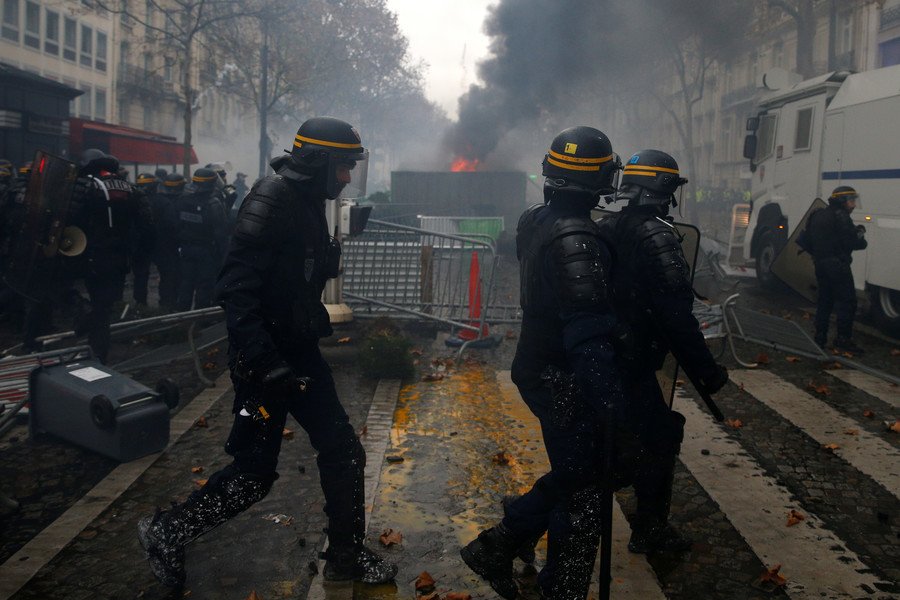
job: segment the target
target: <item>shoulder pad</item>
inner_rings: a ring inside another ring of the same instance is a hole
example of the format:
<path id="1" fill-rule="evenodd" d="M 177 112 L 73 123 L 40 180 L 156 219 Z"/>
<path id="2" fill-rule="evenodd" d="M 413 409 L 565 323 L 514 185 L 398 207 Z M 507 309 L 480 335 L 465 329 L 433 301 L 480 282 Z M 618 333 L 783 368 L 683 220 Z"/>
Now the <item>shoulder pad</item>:
<path id="1" fill-rule="evenodd" d="M 547 206 L 543 204 L 534 204 L 524 211 L 520 217 L 517 224 L 517 231 L 521 231 L 531 225 L 536 218 L 541 208 Z"/>
<path id="2" fill-rule="evenodd" d="M 658 289 L 664 290 L 669 293 L 691 293 L 690 270 L 684 255 L 674 227 L 666 222 L 659 219 L 650 219 L 642 223 L 638 231 L 640 247 L 645 269 L 645 276 Z"/>
<path id="3" fill-rule="evenodd" d="M 242 204 L 235 224 L 234 233 L 235 238 L 250 244 L 261 244 L 269 240 L 271 233 L 278 225 L 283 202 L 282 198 L 286 190 L 283 180 L 277 175 L 270 175 L 255 185 Z"/>

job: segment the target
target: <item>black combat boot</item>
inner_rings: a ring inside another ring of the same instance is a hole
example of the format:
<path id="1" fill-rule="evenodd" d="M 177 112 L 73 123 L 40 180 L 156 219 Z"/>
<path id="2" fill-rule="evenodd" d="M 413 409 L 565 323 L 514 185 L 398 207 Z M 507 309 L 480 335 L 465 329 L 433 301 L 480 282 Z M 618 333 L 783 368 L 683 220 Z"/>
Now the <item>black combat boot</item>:
<path id="1" fill-rule="evenodd" d="M 230 519 L 264 497 L 272 486 L 272 479 L 241 474 L 235 475 L 229 466 L 222 471 L 214 474 L 203 488 L 191 494 L 185 502 L 167 511 L 157 510 L 154 515 L 141 518 L 138 524 L 138 536 L 154 575 L 164 584 L 171 587 L 182 587 L 185 580 L 185 546 L 198 537 Z"/>
<path id="2" fill-rule="evenodd" d="M 634 527 L 628 544 L 628 550 L 633 553 L 642 554 L 657 552 L 683 552 L 691 549 L 692 541 L 682 536 L 671 524 L 666 523 L 661 525 L 657 524 L 649 527 L 639 525 Z"/>
<path id="3" fill-rule="evenodd" d="M 323 573 L 324 579 L 328 581 L 357 581 L 368 584 L 381 584 L 393 581 L 398 571 L 398 567 L 394 564 L 389 562 L 365 546 L 361 544 L 358 548 L 336 549 L 329 548 L 324 554 L 326 561 Z"/>
<path id="4" fill-rule="evenodd" d="M 531 539 L 526 540 L 517 548 L 516 556 L 526 564 L 533 565 L 536 557 L 535 552 L 535 547 L 543 535 L 542 534 Z M 502 504 L 504 515 L 508 514 L 507 513 L 508 506 L 522 496 L 518 495 L 508 495 L 503 497 Z"/>
<path id="5" fill-rule="evenodd" d="M 518 595 L 518 589 L 513 577 L 513 560 L 521 545 L 502 524 L 498 525 L 480 533 L 478 537 L 460 550 L 461 557 L 469 568 L 488 582 L 494 590 L 502 597 L 508 600 L 515 600 Z"/>

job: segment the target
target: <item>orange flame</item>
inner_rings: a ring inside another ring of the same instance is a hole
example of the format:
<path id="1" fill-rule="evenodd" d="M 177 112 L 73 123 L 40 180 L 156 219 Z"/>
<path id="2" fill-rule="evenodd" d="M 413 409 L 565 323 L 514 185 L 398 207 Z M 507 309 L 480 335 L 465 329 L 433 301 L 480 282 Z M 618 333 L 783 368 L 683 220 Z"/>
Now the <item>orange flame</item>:
<path id="1" fill-rule="evenodd" d="M 451 165 L 451 171 L 453 172 L 476 171 L 480 162 L 478 159 L 469 159 L 460 156 L 454 159 Z"/>

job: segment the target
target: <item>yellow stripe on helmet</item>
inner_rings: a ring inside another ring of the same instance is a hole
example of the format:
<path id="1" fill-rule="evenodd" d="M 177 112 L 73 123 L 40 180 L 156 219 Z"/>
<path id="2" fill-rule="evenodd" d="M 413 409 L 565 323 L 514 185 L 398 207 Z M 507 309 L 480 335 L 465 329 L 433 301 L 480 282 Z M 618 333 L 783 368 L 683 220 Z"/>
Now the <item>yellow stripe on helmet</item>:
<path id="1" fill-rule="evenodd" d="M 214 181 L 217 177 L 218 176 L 201 177 L 203 176 L 193 176 L 192 179 L 193 182 L 209 182 Z"/>
<path id="2" fill-rule="evenodd" d="M 548 163 L 561 168 L 569 170 L 584 171 L 600 171 L 600 165 L 591 166 L 583 165 L 575 165 L 562 162 L 556 160 L 548 155 L 547 159 Z"/>
<path id="3" fill-rule="evenodd" d="M 633 170 L 640 171 L 649 171 L 664 172 L 679 175 L 679 171 L 675 169 L 654 166 L 635 164 L 630 164 L 625 166 L 624 173 L 628 173 Z"/>
<path id="4" fill-rule="evenodd" d="M 623 175 L 636 176 L 645 176 L 654 177 L 658 175 L 659 173 L 651 171 L 645 171 L 632 170 L 628 171 L 625 171 Z"/>
<path id="5" fill-rule="evenodd" d="M 295 136 L 294 146 L 298 148 L 302 146 L 302 142 L 330 147 L 349 149 L 362 149 L 362 143 L 345 143 L 333 142 L 325 140 L 319 140 L 298 135 Z"/>
<path id="6" fill-rule="evenodd" d="M 844 191 L 840 192 L 834 193 L 830 197 L 835 197 L 849 195 L 858 195 L 858 192 L 854 191 Z"/>
<path id="7" fill-rule="evenodd" d="M 144 177 L 142 178 L 138 178 L 136 182 L 138 184 L 147 184 L 152 183 L 156 181 L 156 179 L 152 177 Z"/>
<path id="8" fill-rule="evenodd" d="M 599 158 L 581 158 L 560 154 L 550 149 L 549 155 L 557 159 L 566 161 L 568 162 L 586 164 L 600 164 L 612 160 L 613 156 L 611 155 Z"/>
<path id="9" fill-rule="evenodd" d="M 184 180 L 181 180 L 177 181 L 166 181 L 164 182 L 164 186 L 169 187 L 178 187 L 184 184 Z"/>

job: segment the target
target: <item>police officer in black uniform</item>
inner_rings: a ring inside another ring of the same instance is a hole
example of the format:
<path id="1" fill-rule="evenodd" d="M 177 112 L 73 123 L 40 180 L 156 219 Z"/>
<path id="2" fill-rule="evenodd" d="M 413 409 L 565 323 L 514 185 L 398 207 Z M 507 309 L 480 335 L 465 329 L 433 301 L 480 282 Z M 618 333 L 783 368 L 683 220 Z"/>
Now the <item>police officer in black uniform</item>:
<path id="1" fill-rule="evenodd" d="M 140 247 L 136 242 L 133 251 L 132 269 L 133 279 L 133 298 L 138 307 L 146 307 L 148 300 L 148 287 L 153 248 L 155 241 L 152 237 L 146 236 L 134 242 L 141 241 Z M 137 177 L 135 187 L 138 201 L 143 204 L 142 213 L 152 212 L 153 197 L 157 194 L 159 180 L 151 173 L 140 173 Z M 156 227 L 155 218 L 153 224 L 154 234 Z"/>
<path id="2" fill-rule="evenodd" d="M 180 256 L 181 277 L 176 310 L 185 311 L 212 306 L 215 280 L 227 241 L 227 229 L 226 214 L 217 185 L 219 177 L 212 169 L 200 168 L 194 172 L 191 187 L 178 199 L 178 240 Z"/>
<path id="3" fill-rule="evenodd" d="M 76 325 L 76 335 L 87 334 L 89 343 L 96 357 L 106 363 L 110 342 L 110 322 L 113 305 L 122 298 L 125 279 L 134 248 L 147 243 L 140 240 L 152 237 L 152 216 L 149 212 L 149 205 L 142 201 L 130 183 L 118 177 L 118 159 L 97 149 L 85 150 L 80 160 L 78 176 L 70 206 L 68 224 L 80 227 L 88 239 L 85 251 L 77 257 L 62 259 L 68 264 L 64 269 L 73 275 L 83 277 L 90 299 L 89 311 Z"/>
<path id="4" fill-rule="evenodd" d="M 684 418 L 680 413 L 670 410 L 659 387 L 655 374 L 669 351 L 688 372 L 696 373 L 706 391 L 711 394 L 722 388 L 728 380 L 726 369 L 716 363 L 707 346 L 692 309 L 694 297 L 688 265 L 681 247 L 678 233 L 668 215 L 669 208 L 677 205 L 675 193 L 687 180 L 681 177 L 676 161 L 665 152 L 650 149 L 638 152 L 626 162 L 616 199 L 628 203 L 621 211 L 600 221 L 601 234 L 614 250 L 612 274 L 616 310 L 622 324 L 619 358 L 629 398 L 626 422 L 641 443 L 642 452 L 632 479 L 638 503 L 628 550 L 638 553 L 687 550 L 691 545 L 668 522 L 675 462 L 683 436 Z"/>
<path id="5" fill-rule="evenodd" d="M 160 307 L 167 311 L 175 311 L 177 304 L 181 269 L 180 264 L 178 231 L 179 221 L 179 201 L 186 184 L 184 176 L 179 173 L 172 173 L 165 176 L 151 202 L 156 226 L 156 242 L 154 246 L 153 259 L 159 273 L 158 293 Z"/>
<path id="6" fill-rule="evenodd" d="M 329 543 L 323 576 L 327 580 L 356 580 L 370 584 L 392 581 L 398 570 L 364 546 L 365 524 L 364 479 L 365 453 L 338 398 L 330 369 L 321 356 L 317 340 L 332 333 L 327 312 L 320 299 L 327 279 L 338 275 L 339 245 L 329 236 L 325 212 L 325 198 L 337 198 L 358 162 L 369 158 L 355 129 L 342 120 L 319 116 L 300 125 L 291 153 L 272 160 L 274 173 L 257 182 L 243 204 L 217 284 L 217 299 L 224 308 L 229 335 L 229 359 L 235 391 L 235 421 L 225 448 L 235 461 L 211 477 L 205 486 L 173 509 L 141 520 L 138 533 L 155 575 L 170 586 L 184 582 L 184 545 L 263 499 L 278 476 L 276 470 L 284 424 L 289 413 L 302 425 L 318 455 L 321 483 L 325 497 Z"/>
<path id="7" fill-rule="evenodd" d="M 611 254 L 590 214 L 602 196 L 614 193 L 614 178 L 620 166 L 607 137 L 597 129 L 581 126 L 564 130 L 554 138 L 543 163 L 545 204 L 532 207 L 521 216 L 517 230 L 517 253 L 520 264 L 520 300 L 523 312 L 521 333 L 511 375 L 529 409 L 539 418 L 552 473 L 542 477 L 532 490 L 509 504 L 505 518 L 461 550 L 462 559 L 504 598 L 517 598 L 517 589 L 512 577 L 512 560 L 521 545 L 532 543 L 549 529 L 547 562 L 538 579 L 545 597 L 570 599 L 585 597 L 599 537 L 601 516 L 596 501 L 602 483 L 600 477 L 605 419 L 618 418 L 624 408 L 623 386 L 614 358 L 616 322 L 612 305 L 610 278 Z M 584 391 L 579 400 L 550 390 L 542 376 L 553 370 L 574 374 L 578 387 Z"/>
<path id="8" fill-rule="evenodd" d="M 860 354 L 863 350 L 852 341 L 852 328 L 857 306 L 856 292 L 851 269 L 852 251 L 866 249 L 865 228 L 861 225 L 853 225 L 850 215 L 859 202 L 859 194 L 851 186 L 837 186 L 828 199 L 828 206 L 813 213 L 809 219 L 805 236 L 808 242 L 809 250 L 814 260 L 818 292 L 818 299 L 815 320 L 815 341 L 822 349 L 826 345 L 830 318 L 832 310 L 836 313 L 837 335 L 833 343 L 835 350 Z"/>

